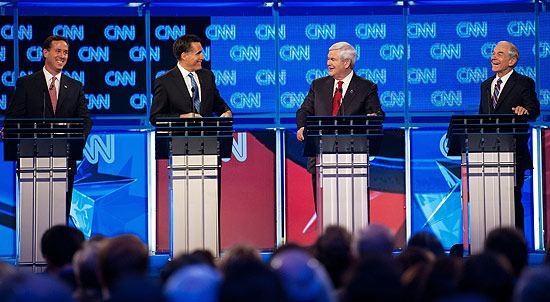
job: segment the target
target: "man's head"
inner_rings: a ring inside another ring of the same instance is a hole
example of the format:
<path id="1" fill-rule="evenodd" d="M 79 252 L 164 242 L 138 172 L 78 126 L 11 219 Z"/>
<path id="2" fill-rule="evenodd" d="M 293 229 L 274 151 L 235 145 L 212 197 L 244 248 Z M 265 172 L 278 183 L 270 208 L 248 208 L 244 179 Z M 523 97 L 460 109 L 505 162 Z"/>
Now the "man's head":
<path id="1" fill-rule="evenodd" d="M 62 36 L 55 35 L 53 36 L 49 36 L 44 42 L 42 46 L 43 58 L 44 56 L 46 70 L 53 75 L 59 74 L 63 69 L 67 62 L 68 58 L 68 52 L 69 44 L 67 38 Z"/>
<path id="2" fill-rule="evenodd" d="M 200 38 L 195 35 L 191 34 L 187 34 L 178 38 L 173 45 L 173 52 L 180 65 L 187 70 L 193 72 L 202 69 L 202 62 L 204 59 L 203 53 L 202 55 L 203 49 L 201 43 Z"/>
<path id="3" fill-rule="evenodd" d="M 81 231 L 77 229 L 62 225 L 56 225 L 47 230 L 42 237 L 41 242 L 41 251 L 48 264 L 48 269 L 54 274 L 65 267 L 72 264 L 73 255 L 80 249 L 85 239 Z"/>
<path id="4" fill-rule="evenodd" d="M 492 71 L 497 73 L 498 76 L 501 77 L 505 75 L 513 69 L 517 64 L 519 60 L 520 56 L 519 51 L 516 46 L 509 42 L 505 41 L 500 41 L 493 50 L 491 58 Z"/>
<path id="5" fill-rule="evenodd" d="M 355 65 L 357 54 L 356 50 L 347 42 L 339 42 L 332 45 L 329 49 L 327 64 L 330 76 L 337 80 L 341 80 L 347 76 L 351 72 Z"/>

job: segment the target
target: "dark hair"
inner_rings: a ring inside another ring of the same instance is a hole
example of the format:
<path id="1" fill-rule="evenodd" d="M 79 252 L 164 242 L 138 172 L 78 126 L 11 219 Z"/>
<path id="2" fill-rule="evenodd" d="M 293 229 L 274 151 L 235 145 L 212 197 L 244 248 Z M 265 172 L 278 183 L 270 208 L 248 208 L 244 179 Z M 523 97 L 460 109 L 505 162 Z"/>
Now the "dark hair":
<path id="1" fill-rule="evenodd" d="M 62 225 L 56 225 L 47 230 L 42 237 L 41 242 L 41 250 L 44 257 L 57 267 L 61 267 L 69 263 L 72 263 L 73 256 L 81 247 L 85 240 L 84 236 L 80 230 Z"/>
<path id="2" fill-rule="evenodd" d="M 189 52 L 191 50 L 193 41 L 194 42 L 198 42 L 200 43 L 201 41 L 199 37 L 193 34 L 187 34 L 178 38 L 177 38 L 173 45 L 173 53 L 177 60 L 181 60 L 181 54 Z"/>
<path id="3" fill-rule="evenodd" d="M 57 35 L 53 35 L 46 38 L 42 45 L 42 49 L 44 49 L 49 50 L 51 47 L 52 41 L 63 41 L 67 43 L 67 46 L 69 46 L 69 43 L 67 38 L 62 36 Z"/>

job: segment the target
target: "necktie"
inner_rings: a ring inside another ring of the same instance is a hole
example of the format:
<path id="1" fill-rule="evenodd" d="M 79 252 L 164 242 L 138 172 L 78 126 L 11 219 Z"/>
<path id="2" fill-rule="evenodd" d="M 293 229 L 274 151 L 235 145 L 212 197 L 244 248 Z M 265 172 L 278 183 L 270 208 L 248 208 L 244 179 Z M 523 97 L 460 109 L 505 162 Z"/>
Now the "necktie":
<path id="1" fill-rule="evenodd" d="M 492 96 L 493 104 L 493 108 L 495 108 L 497 104 L 500 91 L 500 86 L 502 82 L 502 80 L 500 79 L 498 79 L 496 84 L 495 87 L 494 92 Z"/>
<path id="2" fill-rule="evenodd" d="M 192 97 L 196 112 L 200 114 L 200 102 L 199 95 L 198 86 L 191 72 L 187 75 L 190 77 L 192 89 Z"/>
<path id="3" fill-rule="evenodd" d="M 49 93 L 53 109 L 54 115 L 56 111 L 57 101 L 57 95 L 55 83 L 56 82 L 56 78 L 55 75 L 52 79 L 49 89 Z"/>
<path id="4" fill-rule="evenodd" d="M 340 104 L 342 97 L 342 89 L 343 81 L 339 81 L 338 83 L 338 87 L 333 97 L 332 115 L 335 116 L 336 116 L 340 106 Z"/>

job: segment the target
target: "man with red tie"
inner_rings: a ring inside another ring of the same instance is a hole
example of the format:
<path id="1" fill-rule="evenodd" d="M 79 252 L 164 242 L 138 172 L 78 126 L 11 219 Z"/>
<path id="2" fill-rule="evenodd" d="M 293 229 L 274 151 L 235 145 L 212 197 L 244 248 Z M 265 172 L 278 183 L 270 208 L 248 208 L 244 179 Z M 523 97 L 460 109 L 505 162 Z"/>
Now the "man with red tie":
<path id="1" fill-rule="evenodd" d="M 42 52 L 44 59 L 44 67 L 40 70 L 17 80 L 15 91 L 6 111 L 6 118 L 84 118 L 84 140 L 90 134 L 92 123 L 83 90 L 82 83 L 63 74 L 62 71 L 67 62 L 69 45 L 67 38 L 55 35 L 46 38 L 42 46 Z M 69 217 L 73 184 L 76 171 L 76 161 L 70 160 L 68 164 L 68 184 L 67 201 L 67 220 Z"/>
<path id="2" fill-rule="evenodd" d="M 491 61 L 492 69 L 496 74 L 485 81 L 481 85 L 481 98 L 479 110 L 479 114 L 509 114 L 524 115 L 531 119 L 536 119 L 540 113 L 540 103 L 537 97 L 535 89 L 535 82 L 531 78 L 517 73 L 514 69 L 518 62 L 520 57 L 519 50 L 511 43 L 506 41 L 502 41 L 497 44 L 492 53 Z M 533 169 L 532 159 L 528 147 L 528 137 L 516 143 L 516 186 L 514 187 L 515 207 L 515 217 L 516 227 L 523 230 L 524 228 L 524 210 L 520 200 L 522 196 L 521 191 L 524 181 L 524 176 L 525 170 Z"/>
<path id="3" fill-rule="evenodd" d="M 297 127 L 297 138 L 300 142 L 304 140 L 304 128 L 307 116 L 366 115 L 375 115 L 386 116 L 380 105 L 377 85 L 373 82 L 359 76 L 353 72 L 357 56 L 356 50 L 347 42 L 339 42 L 334 44 L 329 49 L 327 63 L 329 76 L 324 77 L 314 80 L 311 84 L 309 92 L 300 108 L 296 113 Z M 315 191 L 315 159 L 311 157 L 308 161 L 307 169 L 309 173 L 313 174 L 314 193 Z"/>

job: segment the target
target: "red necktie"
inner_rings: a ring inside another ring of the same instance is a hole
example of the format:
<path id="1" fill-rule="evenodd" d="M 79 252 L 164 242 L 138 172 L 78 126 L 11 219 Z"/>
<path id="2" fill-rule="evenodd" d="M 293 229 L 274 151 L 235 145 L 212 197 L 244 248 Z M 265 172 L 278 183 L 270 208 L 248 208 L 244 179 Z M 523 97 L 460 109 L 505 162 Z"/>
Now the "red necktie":
<path id="1" fill-rule="evenodd" d="M 338 87 L 333 97 L 332 116 L 336 116 L 340 106 L 340 104 L 342 97 L 342 89 L 343 81 L 338 81 Z"/>
<path id="2" fill-rule="evenodd" d="M 55 83 L 56 79 L 55 75 L 52 79 L 49 89 L 49 93 L 53 109 L 54 115 L 56 111 L 57 99 L 57 95 Z"/>
<path id="3" fill-rule="evenodd" d="M 493 104 L 493 108 L 495 108 L 497 104 L 499 95 L 500 93 L 500 86 L 503 81 L 500 79 L 499 78 L 495 86 L 494 92 L 492 96 Z"/>

